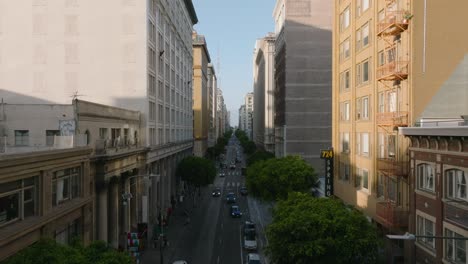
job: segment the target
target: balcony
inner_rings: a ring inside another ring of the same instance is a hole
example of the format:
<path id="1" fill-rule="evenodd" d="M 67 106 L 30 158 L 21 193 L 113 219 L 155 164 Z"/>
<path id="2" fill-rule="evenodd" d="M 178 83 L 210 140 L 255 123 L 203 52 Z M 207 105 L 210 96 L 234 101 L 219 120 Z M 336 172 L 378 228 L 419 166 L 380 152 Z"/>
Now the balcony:
<path id="1" fill-rule="evenodd" d="M 446 200 L 448 201 L 444 201 L 444 213 L 445 219 L 464 227 L 464 228 L 468 228 L 468 207 L 466 203 L 467 202 L 460 202 L 452 200 Z"/>
<path id="2" fill-rule="evenodd" d="M 376 116 L 376 121 L 378 125 L 383 126 L 405 127 L 408 126 L 408 112 L 400 111 L 398 112 L 391 112 L 377 113 Z"/>
<path id="3" fill-rule="evenodd" d="M 135 149 L 139 148 L 140 144 L 135 140 L 118 138 L 114 139 L 100 139 L 96 140 L 94 148 L 95 148 L 95 154 L 98 155 L 107 155 L 120 153 L 134 149 Z"/>
<path id="4" fill-rule="evenodd" d="M 379 202 L 376 206 L 376 210 L 377 220 L 387 228 L 404 228 L 408 226 L 409 211 L 401 207 L 399 207 L 390 202 Z"/>
<path id="5" fill-rule="evenodd" d="M 404 80 L 408 78 L 408 69 L 409 61 L 408 61 L 394 60 L 396 61 L 389 62 L 382 65 L 377 68 L 377 72 L 376 73 L 378 82 L 379 81 L 387 81 Z"/>
<path id="6" fill-rule="evenodd" d="M 407 178 L 408 176 L 408 162 L 404 161 L 398 161 L 394 159 L 386 158 L 379 158 L 377 161 L 377 167 L 378 171 L 383 173 L 385 175 L 390 176 L 394 176 Z"/>
<path id="7" fill-rule="evenodd" d="M 387 11 L 384 18 L 378 23 L 377 28 L 377 36 L 392 36 L 397 35 L 404 31 L 408 28 L 409 23 L 409 19 L 411 19 L 411 15 L 406 11 Z"/>

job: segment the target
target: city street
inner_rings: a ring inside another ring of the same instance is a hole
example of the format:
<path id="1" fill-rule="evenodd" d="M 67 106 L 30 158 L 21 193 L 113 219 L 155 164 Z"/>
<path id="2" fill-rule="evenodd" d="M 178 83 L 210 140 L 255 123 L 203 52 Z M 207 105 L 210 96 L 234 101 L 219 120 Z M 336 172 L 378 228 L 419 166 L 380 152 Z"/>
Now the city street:
<path id="1" fill-rule="evenodd" d="M 228 166 L 226 169 L 219 169 L 218 174 L 212 186 L 202 188 L 200 195 L 196 194 L 194 199 L 190 197 L 176 207 L 173 217 L 170 219 L 167 234 L 169 245 L 164 251 L 164 263 L 171 263 L 176 260 L 184 260 L 189 263 L 238 264 L 245 263 L 248 252 L 243 247 L 242 225 L 247 219 L 256 223 L 257 233 L 258 253 L 262 253 L 262 249 L 267 243 L 264 233 L 264 228 L 271 219 L 267 205 L 260 202 L 249 196 L 242 196 L 239 192 L 240 187 L 244 185 L 245 180 L 241 173 L 241 167 L 246 166 L 241 147 L 235 144 L 236 139 L 231 139 L 226 149 L 225 161 Z M 226 201 L 227 192 L 234 192 L 237 198 L 236 203 L 242 213 L 242 218 L 233 218 L 230 214 L 230 205 Z M 150 248 L 142 255 L 142 264 L 160 263 L 160 250 Z M 211 197 L 212 190 L 218 186 L 221 190 L 221 197 Z M 236 164 L 235 170 L 228 167 L 236 161 L 237 151 L 241 162 Z M 186 225 L 185 209 L 190 215 L 190 223 Z M 226 177 L 219 177 L 220 173 L 224 173 Z"/>

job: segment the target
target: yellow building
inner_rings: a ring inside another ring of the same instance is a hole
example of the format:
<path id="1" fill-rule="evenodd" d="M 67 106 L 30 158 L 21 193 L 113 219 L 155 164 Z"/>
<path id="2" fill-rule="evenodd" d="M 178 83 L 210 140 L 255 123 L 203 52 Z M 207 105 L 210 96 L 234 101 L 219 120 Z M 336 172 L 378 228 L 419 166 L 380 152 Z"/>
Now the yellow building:
<path id="1" fill-rule="evenodd" d="M 333 38 L 333 146 L 337 154 L 335 165 L 335 194 L 347 203 L 352 204 L 376 221 L 385 232 L 398 233 L 407 230 L 409 215 L 410 198 L 408 177 L 411 168 L 407 151 L 408 141 L 398 133 L 398 127 L 428 125 L 436 125 L 439 121 L 456 118 L 468 112 L 468 35 L 463 27 L 468 24 L 468 17 L 463 10 L 468 10 L 468 2 L 464 0 L 445 1 L 409 0 L 335 0 Z"/>
<path id="2" fill-rule="evenodd" d="M 198 35 L 195 31 L 192 36 L 193 44 L 193 103 L 194 125 L 194 154 L 201 157 L 204 156 L 208 147 L 208 140 L 210 120 L 209 104 L 208 77 L 208 65 L 211 61 L 204 35 Z"/>

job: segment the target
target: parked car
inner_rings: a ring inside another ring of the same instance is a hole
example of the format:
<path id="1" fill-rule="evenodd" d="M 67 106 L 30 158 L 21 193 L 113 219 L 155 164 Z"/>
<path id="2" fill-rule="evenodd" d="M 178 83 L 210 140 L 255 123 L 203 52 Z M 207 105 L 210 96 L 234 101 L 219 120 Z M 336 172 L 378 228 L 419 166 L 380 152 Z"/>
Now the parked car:
<path id="1" fill-rule="evenodd" d="M 244 234 L 244 248 L 248 250 L 256 250 L 257 248 L 257 244 L 255 232 L 249 231 L 245 233 Z"/>
<path id="2" fill-rule="evenodd" d="M 226 198 L 227 203 L 235 203 L 236 201 L 236 197 L 234 193 L 233 192 L 229 192 L 226 197 Z"/>
<path id="3" fill-rule="evenodd" d="M 242 215 L 241 210 L 240 212 L 239 206 L 235 205 L 231 206 L 231 208 L 230 213 L 233 218 L 237 217 L 241 217 Z"/>
<path id="4" fill-rule="evenodd" d="M 212 192 L 212 196 L 214 197 L 218 197 L 221 196 L 221 189 L 219 188 L 215 188 Z"/>
<path id="5" fill-rule="evenodd" d="M 243 228 L 244 234 L 248 233 L 252 233 L 256 234 L 256 227 L 255 223 L 252 222 L 248 220 L 244 222 Z"/>
<path id="6" fill-rule="evenodd" d="M 261 264 L 260 257 L 258 254 L 254 253 L 249 253 L 247 256 L 247 263 L 245 264 Z"/>
<path id="7" fill-rule="evenodd" d="M 240 194 L 246 196 L 244 195 L 248 195 L 248 191 L 247 187 L 243 186 L 240 188 Z"/>

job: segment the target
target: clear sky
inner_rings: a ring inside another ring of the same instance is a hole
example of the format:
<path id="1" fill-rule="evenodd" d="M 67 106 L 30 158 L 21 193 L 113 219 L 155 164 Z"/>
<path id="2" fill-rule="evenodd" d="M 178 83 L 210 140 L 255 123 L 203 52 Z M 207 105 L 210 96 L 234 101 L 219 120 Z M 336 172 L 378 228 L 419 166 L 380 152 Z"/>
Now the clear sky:
<path id="1" fill-rule="evenodd" d="M 229 111 L 231 111 L 231 125 L 234 126 L 238 125 L 238 110 L 243 101 L 245 94 L 253 91 L 253 52 L 256 39 L 263 37 L 269 32 L 274 32 L 274 25 L 272 14 L 276 0 L 193 0 L 199 21 L 195 28 L 198 34 L 205 35 L 212 62 L 215 66 L 220 83 L 218 85 L 223 91 L 225 102 Z M 219 50 L 221 69 L 218 69 L 218 50 Z"/>

